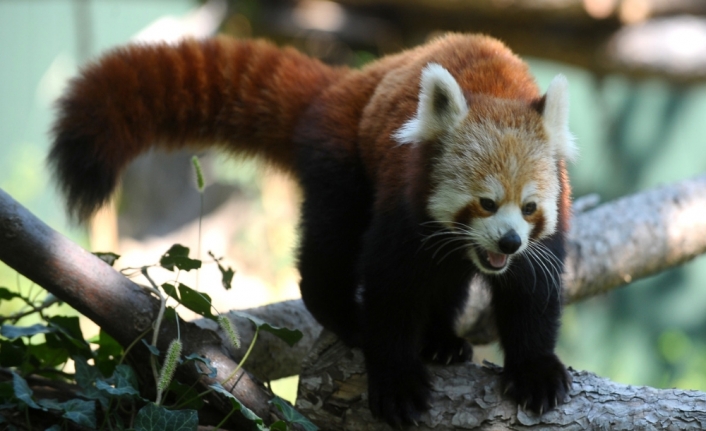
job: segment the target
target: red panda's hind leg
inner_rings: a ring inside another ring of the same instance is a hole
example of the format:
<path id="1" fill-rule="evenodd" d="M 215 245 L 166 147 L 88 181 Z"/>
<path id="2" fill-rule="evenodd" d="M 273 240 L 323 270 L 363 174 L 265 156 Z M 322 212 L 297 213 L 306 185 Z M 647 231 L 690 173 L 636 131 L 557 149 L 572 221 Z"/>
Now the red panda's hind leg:
<path id="1" fill-rule="evenodd" d="M 300 177 L 304 198 L 301 208 L 300 239 L 298 267 L 301 276 L 300 287 L 303 301 L 310 312 L 325 328 L 334 332 L 349 346 L 359 347 L 361 343 L 361 306 L 359 298 L 359 272 L 358 267 L 362 238 L 369 221 L 371 195 L 361 168 L 353 160 L 343 163 L 320 157 L 316 154 L 306 154 L 301 157 L 300 165 L 306 167 Z"/>

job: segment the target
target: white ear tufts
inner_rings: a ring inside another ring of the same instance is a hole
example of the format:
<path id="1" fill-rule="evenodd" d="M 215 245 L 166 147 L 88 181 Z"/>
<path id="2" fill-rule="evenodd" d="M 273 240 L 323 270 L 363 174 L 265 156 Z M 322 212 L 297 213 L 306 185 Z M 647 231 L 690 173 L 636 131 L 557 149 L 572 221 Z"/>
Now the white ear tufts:
<path id="1" fill-rule="evenodd" d="M 578 154 L 578 150 L 574 142 L 574 138 L 569 130 L 569 102 L 568 81 L 564 75 L 558 74 L 552 81 L 549 86 L 545 95 L 545 101 L 543 114 L 545 126 L 550 136 L 550 139 L 555 147 L 559 156 L 570 161 L 576 160 Z"/>
<path id="2" fill-rule="evenodd" d="M 468 113 L 468 108 L 460 86 L 450 73 L 443 67 L 436 63 L 429 63 L 424 68 L 421 75 L 420 90 L 417 111 L 415 116 L 409 120 L 393 134 L 393 138 L 401 144 L 423 142 L 433 139 L 457 126 Z"/>

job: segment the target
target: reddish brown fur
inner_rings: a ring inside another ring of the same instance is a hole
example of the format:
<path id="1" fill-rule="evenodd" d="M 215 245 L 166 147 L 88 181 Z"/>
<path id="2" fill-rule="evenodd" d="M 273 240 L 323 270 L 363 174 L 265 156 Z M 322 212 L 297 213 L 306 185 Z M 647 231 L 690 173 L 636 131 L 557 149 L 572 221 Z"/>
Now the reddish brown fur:
<path id="1" fill-rule="evenodd" d="M 73 82 L 70 90 L 60 103 L 65 111 L 55 127 L 56 131 L 78 130 L 96 137 L 96 147 L 92 149 L 97 156 L 121 170 L 127 162 L 155 143 L 172 150 L 187 145 L 208 147 L 218 143 L 245 154 L 261 154 L 282 168 L 290 171 L 293 167 L 293 146 L 289 145 L 298 119 L 318 93 L 345 73 L 345 69 L 331 68 L 290 48 L 282 49 L 263 41 L 238 42 L 224 37 L 203 41 L 186 41 L 175 46 L 163 45 L 150 46 L 134 45 L 115 50 L 84 70 L 81 78 Z"/>
<path id="2" fill-rule="evenodd" d="M 525 64 L 500 42 L 485 36 L 452 34 L 407 51 L 383 58 L 360 70 L 329 67 L 290 48 L 281 49 L 262 41 L 239 41 L 223 38 L 201 41 L 186 41 L 176 45 L 133 45 L 113 51 L 85 69 L 60 102 L 61 112 L 54 129 L 56 134 L 68 137 L 54 149 L 53 157 L 65 150 L 59 146 L 89 145 L 81 151 L 91 154 L 116 178 L 130 160 L 154 145 L 173 150 L 189 145 L 196 148 L 220 146 L 243 155 L 259 155 L 291 173 L 295 170 L 295 149 L 292 136 L 306 136 L 305 143 L 315 141 L 329 152 L 344 158 L 360 158 L 372 182 L 378 185 L 377 201 L 383 205 L 390 196 L 403 192 L 416 195 L 413 200 L 422 204 L 429 192 L 429 161 L 435 150 L 419 153 L 395 142 L 391 135 L 416 113 L 421 69 L 431 62 L 440 63 L 457 80 L 468 101 L 471 115 L 514 126 L 541 125 L 538 114 L 526 106 L 541 104 L 538 90 Z M 492 97 L 515 101 L 501 109 L 489 101 Z M 71 202 L 83 199 L 70 194 L 80 179 L 67 186 Z M 61 177 L 68 168 L 57 162 Z M 485 173 L 478 171 L 469 174 L 482 177 Z M 544 132 L 532 130 L 537 136 Z"/>
<path id="3" fill-rule="evenodd" d="M 418 92 L 419 82 L 421 71 L 429 62 L 436 62 L 446 68 L 457 81 L 465 94 L 472 112 L 479 95 L 518 100 L 528 104 L 539 99 L 539 91 L 525 64 L 500 42 L 486 36 L 453 34 L 436 40 L 429 44 L 380 60 L 362 71 L 377 77 L 383 71 L 388 72 L 393 69 L 380 83 L 364 112 L 360 125 L 361 153 L 372 176 L 389 187 L 385 189 L 393 194 L 404 184 L 405 178 L 399 174 L 409 162 L 409 153 L 391 138 L 392 134 L 416 112 Z M 380 201 L 386 201 L 387 197 L 380 195 Z M 505 111 L 502 118 L 511 117 Z M 385 117 L 385 121 L 378 120 Z"/>
<path id="4" fill-rule="evenodd" d="M 570 227 L 571 212 L 572 208 L 571 199 L 571 189 L 568 172 L 565 160 L 558 160 L 558 166 L 561 188 L 561 192 L 558 207 L 559 212 L 557 229 L 562 232 L 568 232 Z"/>

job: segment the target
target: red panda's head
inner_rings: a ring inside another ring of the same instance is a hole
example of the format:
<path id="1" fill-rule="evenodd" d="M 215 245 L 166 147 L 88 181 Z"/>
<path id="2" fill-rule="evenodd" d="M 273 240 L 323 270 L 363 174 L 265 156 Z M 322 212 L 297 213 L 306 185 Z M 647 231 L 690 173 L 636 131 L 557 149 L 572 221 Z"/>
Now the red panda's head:
<path id="1" fill-rule="evenodd" d="M 576 151 L 568 126 L 568 92 L 566 79 L 560 75 L 553 80 L 543 98 L 533 104 L 516 100 L 500 99 L 485 95 L 474 95 L 467 101 L 459 84 L 447 70 L 438 64 L 429 63 L 422 73 L 417 113 L 393 135 L 400 144 L 439 145 L 432 162 L 431 189 L 426 208 L 430 216 L 450 230 L 455 230 L 468 239 L 467 255 L 484 273 L 497 274 L 505 271 L 513 257 L 524 252 L 539 240 L 556 232 L 560 192 L 559 160 L 574 159 Z"/>

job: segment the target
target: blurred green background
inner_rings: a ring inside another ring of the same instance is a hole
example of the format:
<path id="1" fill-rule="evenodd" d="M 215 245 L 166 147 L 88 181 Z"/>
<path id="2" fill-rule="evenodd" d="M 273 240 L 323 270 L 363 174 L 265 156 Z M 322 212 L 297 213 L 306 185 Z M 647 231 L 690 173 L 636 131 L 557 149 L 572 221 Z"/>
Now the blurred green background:
<path id="1" fill-rule="evenodd" d="M 202 3 L 188 0 L 94 1 L 4 1 L 0 2 L 0 187 L 55 229 L 88 247 L 86 230 L 69 225 L 44 163 L 52 115 L 52 104 L 80 64 L 104 50 L 126 42 L 145 27 L 166 16 L 183 17 Z M 634 80 L 618 74 L 597 75 L 586 70 L 537 58 L 527 58 L 541 88 L 546 88 L 553 76 L 561 72 L 569 78 L 571 93 L 571 128 L 576 137 L 582 155 L 571 169 L 575 197 L 596 192 L 605 201 L 665 183 L 687 178 L 706 171 L 706 84 L 679 85 L 660 78 Z M 627 384 L 706 390 L 706 260 L 702 259 L 565 309 L 559 353 L 566 363 Z M 259 193 L 269 184 L 261 172 L 238 175 L 242 165 L 220 160 L 213 162 L 212 181 L 238 186 L 256 206 L 268 206 Z M 345 48 L 346 56 L 336 58 L 329 47 L 340 48 L 343 43 L 330 37 L 298 38 L 297 46 L 331 61 L 361 64 L 379 55 L 374 50 Z M 259 255 L 250 259 L 286 266 L 291 274 L 293 239 L 279 232 L 274 238 L 286 237 L 278 247 L 265 230 L 254 231 L 256 238 L 240 233 L 250 251 L 260 249 L 249 242 L 270 241 L 265 250 L 284 250 L 288 257 Z M 235 35 L 265 35 L 252 20 L 266 12 L 258 8 L 258 1 L 241 2 L 241 12 L 229 16 L 222 28 Z M 15 273 L 0 262 L 0 286 L 28 288 L 28 281 L 19 281 Z M 0 314 L 7 315 L 17 304 L 0 304 Z M 291 217 L 286 229 L 293 230 L 296 221 Z M 272 282 L 277 274 L 262 277 Z M 277 300 L 277 294 L 264 300 Z M 288 197 L 296 205 L 296 197 Z"/>

